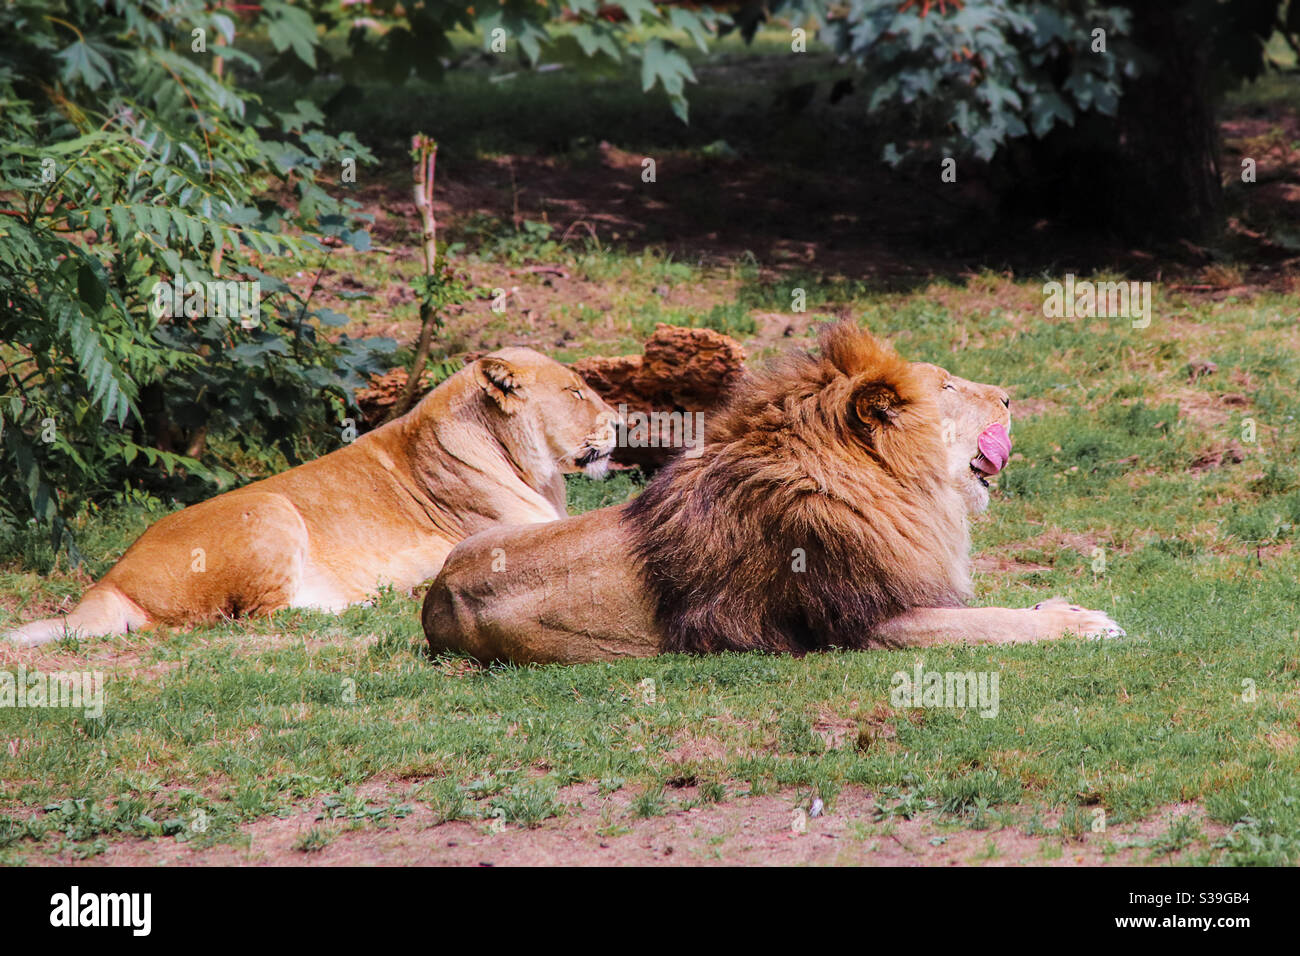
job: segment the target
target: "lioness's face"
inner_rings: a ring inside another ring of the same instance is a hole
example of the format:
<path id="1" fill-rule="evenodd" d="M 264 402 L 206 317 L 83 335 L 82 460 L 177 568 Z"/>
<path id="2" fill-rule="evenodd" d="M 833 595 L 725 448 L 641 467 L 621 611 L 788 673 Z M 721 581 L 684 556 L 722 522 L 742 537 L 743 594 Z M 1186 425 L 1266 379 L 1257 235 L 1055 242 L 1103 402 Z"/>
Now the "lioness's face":
<path id="1" fill-rule="evenodd" d="M 913 363 L 913 368 L 924 376 L 937 395 L 941 413 L 941 428 L 948 455 L 949 474 L 953 484 L 961 490 L 972 513 L 983 512 L 989 503 L 988 478 L 1002 470 L 1011 454 L 1009 396 L 1003 388 L 958 378 L 939 366 L 923 363 Z"/>
<path id="2" fill-rule="evenodd" d="M 493 353 L 479 361 L 481 384 L 513 421 L 514 431 L 521 441 L 526 434 L 529 444 L 541 443 L 544 447 L 532 449 L 544 454 L 566 472 L 582 471 L 592 478 L 604 477 L 616 442 L 617 413 L 571 369 L 530 349 L 524 348 L 506 348 Z"/>

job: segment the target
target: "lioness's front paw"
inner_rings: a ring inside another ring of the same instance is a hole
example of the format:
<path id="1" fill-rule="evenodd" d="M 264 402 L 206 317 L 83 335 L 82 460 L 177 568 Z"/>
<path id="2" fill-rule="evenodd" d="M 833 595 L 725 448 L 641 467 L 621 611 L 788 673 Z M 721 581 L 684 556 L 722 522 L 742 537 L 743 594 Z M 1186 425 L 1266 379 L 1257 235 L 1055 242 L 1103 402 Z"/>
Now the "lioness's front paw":
<path id="1" fill-rule="evenodd" d="M 1048 615 L 1046 623 L 1056 635 L 1063 634 L 1070 634 L 1092 639 L 1125 637 L 1126 632 L 1106 614 L 1071 604 L 1063 598 L 1055 597 L 1035 605 L 1033 611 Z"/>

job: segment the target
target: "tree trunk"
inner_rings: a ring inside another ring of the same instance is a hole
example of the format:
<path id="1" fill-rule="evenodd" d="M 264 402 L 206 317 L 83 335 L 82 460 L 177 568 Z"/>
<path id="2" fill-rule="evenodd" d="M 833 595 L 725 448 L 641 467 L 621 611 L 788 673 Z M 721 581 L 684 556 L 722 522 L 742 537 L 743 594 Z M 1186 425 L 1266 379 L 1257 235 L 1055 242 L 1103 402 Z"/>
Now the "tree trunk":
<path id="1" fill-rule="evenodd" d="M 1044 140 L 1020 140 L 993 168 L 1004 211 L 1008 216 L 1054 220 L 1072 229 L 1098 232 L 1138 242 L 1184 238 L 1200 242 L 1222 230 L 1224 212 L 1218 157 L 1219 141 L 1215 95 L 1211 79 L 1211 40 L 1204 24 L 1194 21 L 1185 4 L 1154 0 L 1133 4 L 1133 41 L 1151 57 L 1142 75 L 1126 82 L 1116 117 L 1091 112 L 1080 115 L 1073 127 L 1057 126 Z"/>
<path id="2" fill-rule="evenodd" d="M 1133 201 L 1126 204 L 1136 215 L 1124 231 L 1142 228 L 1161 238 L 1207 239 L 1222 229 L 1224 215 L 1215 96 L 1210 77 L 1210 41 L 1204 26 L 1194 23 L 1184 4 L 1151 3 L 1133 3 L 1135 41 L 1144 49 L 1154 53 L 1159 60 L 1144 74 L 1132 82 L 1121 100 L 1118 120 L 1121 152 L 1128 174 L 1125 178 Z"/>

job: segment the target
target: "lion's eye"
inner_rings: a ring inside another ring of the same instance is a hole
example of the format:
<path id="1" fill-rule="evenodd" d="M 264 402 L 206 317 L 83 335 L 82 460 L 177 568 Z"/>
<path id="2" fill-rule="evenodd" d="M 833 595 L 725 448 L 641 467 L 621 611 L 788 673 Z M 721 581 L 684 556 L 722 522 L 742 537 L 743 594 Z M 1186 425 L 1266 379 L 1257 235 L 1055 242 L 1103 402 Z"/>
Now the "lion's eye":
<path id="1" fill-rule="evenodd" d="M 583 393 L 581 389 L 577 387 L 570 387 L 569 389 L 574 395 L 577 399 L 582 400 L 584 397 Z"/>
<path id="2" fill-rule="evenodd" d="M 955 390 L 955 386 L 950 382 L 944 384 L 943 389 L 950 389 Z"/>

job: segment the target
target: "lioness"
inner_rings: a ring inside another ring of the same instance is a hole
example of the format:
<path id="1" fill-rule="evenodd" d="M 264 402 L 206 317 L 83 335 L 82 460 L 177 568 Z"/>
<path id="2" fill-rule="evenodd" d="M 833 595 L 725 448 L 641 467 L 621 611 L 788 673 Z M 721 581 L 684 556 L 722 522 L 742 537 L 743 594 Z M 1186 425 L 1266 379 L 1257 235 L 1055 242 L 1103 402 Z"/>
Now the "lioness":
<path id="1" fill-rule="evenodd" d="M 184 626 L 240 614 L 267 613 L 286 607 L 310 607 L 336 611 L 368 597 L 382 584 L 405 590 L 437 573 L 453 545 L 475 532 L 501 522 L 522 525 L 556 520 L 567 515 L 563 471 L 582 469 L 595 478 L 604 474 L 615 443 L 615 413 L 572 371 L 528 348 L 506 348 L 479 359 L 449 378 L 405 415 L 316 460 L 169 515 L 150 527 L 66 617 L 34 621 L 7 635 L 22 644 L 39 644 L 71 632 L 83 636 L 119 634 L 160 624 Z"/>
<path id="2" fill-rule="evenodd" d="M 932 364 L 909 364 L 867 333 L 846 322 L 822 330 L 819 355 L 794 353 L 736 389 L 728 406 L 708 421 L 702 455 L 675 458 L 634 501 L 542 526 L 485 530 L 456 546 L 426 597 L 421 620 L 431 648 L 519 662 L 579 662 L 678 651 L 768 650 L 798 653 L 835 646 L 847 648 L 918 646 L 956 642 L 1026 642 L 1072 634 L 1093 636 L 1123 634 L 1109 616 L 1055 599 L 1026 609 L 971 608 L 968 515 L 988 506 L 988 477 L 1004 468 L 1010 454 L 1008 394 L 1000 388 L 963 380 Z"/>

